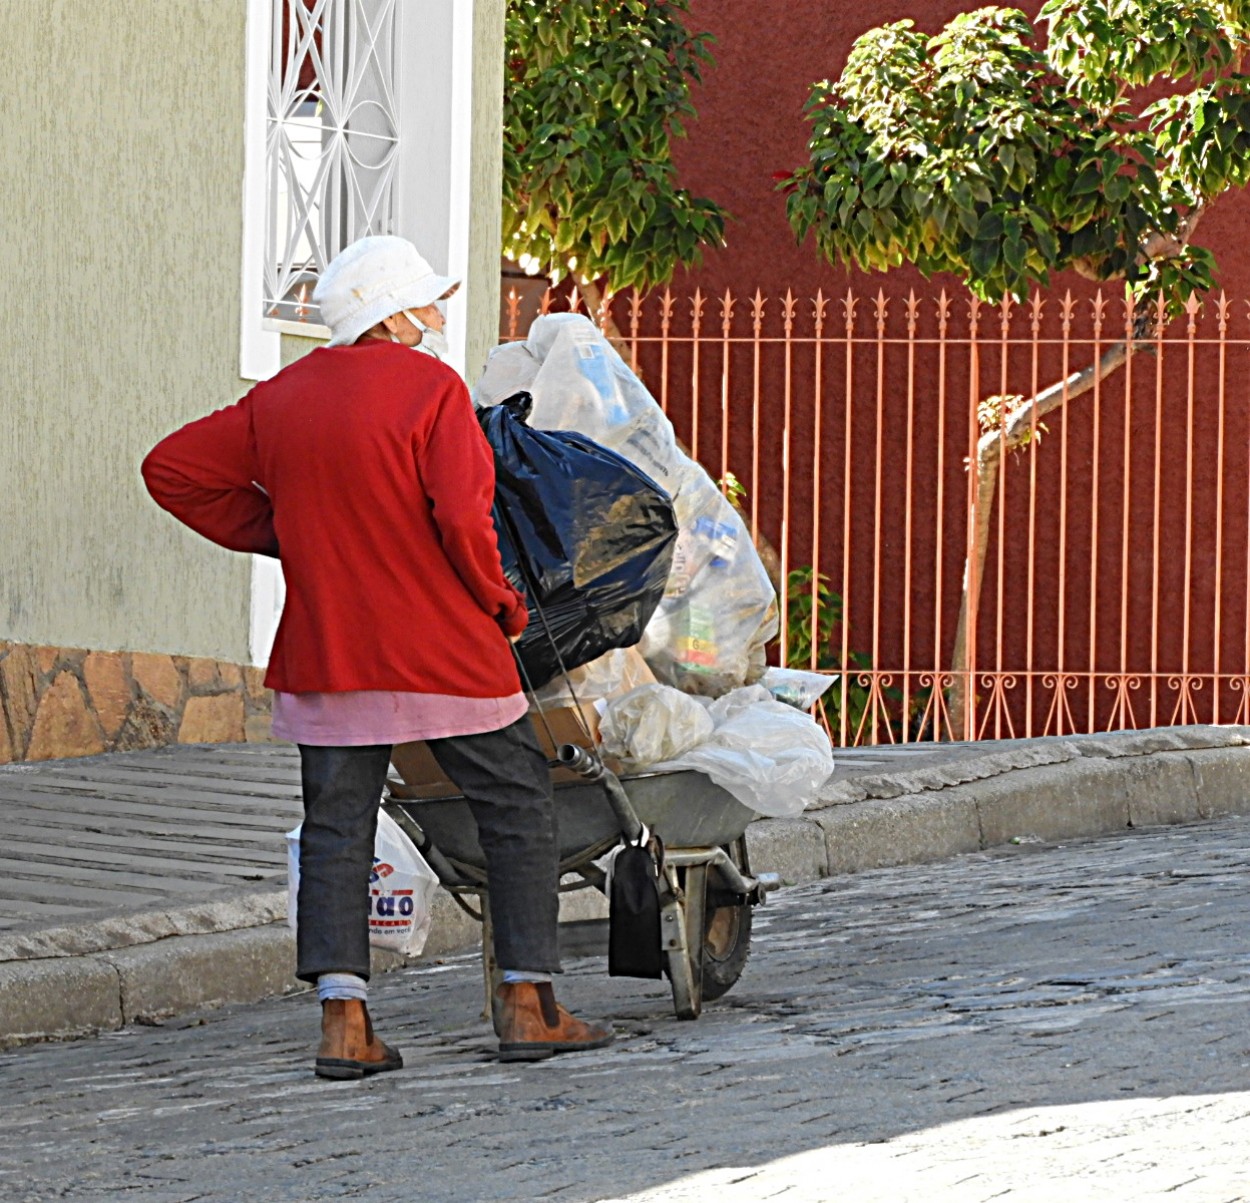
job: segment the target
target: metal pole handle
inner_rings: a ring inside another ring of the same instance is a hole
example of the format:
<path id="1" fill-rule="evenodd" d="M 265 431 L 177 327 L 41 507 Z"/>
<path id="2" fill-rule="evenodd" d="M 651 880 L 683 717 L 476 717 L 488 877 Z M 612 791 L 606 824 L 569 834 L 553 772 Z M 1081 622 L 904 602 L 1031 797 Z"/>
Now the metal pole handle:
<path id="1" fill-rule="evenodd" d="M 611 771 L 595 753 L 575 745 L 565 744 L 557 748 L 557 761 L 561 767 L 568 768 L 589 781 L 598 783 L 603 786 L 622 832 L 630 842 L 637 842 L 642 835 L 643 826 L 615 773 Z"/>

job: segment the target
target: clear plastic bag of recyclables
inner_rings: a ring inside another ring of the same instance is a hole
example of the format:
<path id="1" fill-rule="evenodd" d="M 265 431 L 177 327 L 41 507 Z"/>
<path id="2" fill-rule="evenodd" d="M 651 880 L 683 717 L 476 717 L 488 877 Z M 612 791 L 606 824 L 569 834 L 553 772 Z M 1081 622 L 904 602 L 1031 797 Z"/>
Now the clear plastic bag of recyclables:
<path id="1" fill-rule="evenodd" d="M 495 455 L 496 489 L 494 516 L 504 573 L 529 599 L 531 620 L 516 648 L 532 689 L 542 687 L 564 668 L 576 668 L 612 649 L 636 645 L 665 592 L 677 533 L 672 504 L 666 492 L 629 461 L 578 433 L 535 430 L 525 424 L 532 404 L 528 394 L 522 393 L 479 412 L 479 420 Z"/>
<path id="2" fill-rule="evenodd" d="M 533 422 L 545 430 L 575 430 L 628 459 L 670 494 L 680 531 L 664 596 L 638 648 L 658 678 L 689 693 L 717 696 L 732 688 L 757 681 L 765 667 L 765 648 L 779 628 L 775 593 L 744 522 L 707 472 L 684 452 L 666 415 L 639 379 L 588 317 L 577 314 L 549 314 L 535 319 L 525 341 L 506 344 L 493 350 L 473 397 L 487 407 L 523 388 L 533 396 Z"/>
<path id="3" fill-rule="evenodd" d="M 839 680 L 839 676 L 810 671 L 775 667 L 771 667 L 766 670 L 758 683 L 768 690 L 775 700 L 803 710 L 810 710 L 830 688 Z"/>
<path id="4" fill-rule="evenodd" d="M 431 926 L 433 898 L 439 879 L 399 825 L 383 811 L 379 811 L 375 840 L 373 864 L 369 885 L 369 942 L 374 947 L 388 949 L 406 956 L 418 956 L 424 948 Z M 296 905 L 299 883 L 299 844 L 301 825 L 287 833 L 288 859 L 288 922 L 293 931 L 297 927 Z"/>
<path id="5" fill-rule="evenodd" d="M 702 772 L 752 810 L 773 817 L 794 817 L 813 801 L 834 768 L 830 737 L 809 715 L 774 699 L 762 685 L 738 688 L 716 700 L 686 695 L 670 687 L 659 684 L 643 686 L 609 703 L 600 726 L 604 753 L 652 771 L 696 770 Z M 655 732 L 667 723 L 679 734 L 677 740 L 656 741 Z M 712 726 L 710 732 L 695 720 L 690 707 L 701 709 Z M 667 758 L 652 761 L 657 752 Z"/>

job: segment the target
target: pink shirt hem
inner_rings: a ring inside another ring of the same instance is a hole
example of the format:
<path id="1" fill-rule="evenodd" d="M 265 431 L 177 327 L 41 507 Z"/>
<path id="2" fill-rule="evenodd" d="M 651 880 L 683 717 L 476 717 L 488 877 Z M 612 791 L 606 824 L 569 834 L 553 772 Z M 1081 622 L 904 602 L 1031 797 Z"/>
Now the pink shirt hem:
<path id="1" fill-rule="evenodd" d="M 528 701 L 522 692 L 500 698 L 475 698 L 403 691 L 360 691 L 292 693 L 279 691 L 274 693 L 272 733 L 278 738 L 297 743 L 319 746 L 359 746 L 403 743 L 493 731 L 508 726 L 528 711 Z"/>

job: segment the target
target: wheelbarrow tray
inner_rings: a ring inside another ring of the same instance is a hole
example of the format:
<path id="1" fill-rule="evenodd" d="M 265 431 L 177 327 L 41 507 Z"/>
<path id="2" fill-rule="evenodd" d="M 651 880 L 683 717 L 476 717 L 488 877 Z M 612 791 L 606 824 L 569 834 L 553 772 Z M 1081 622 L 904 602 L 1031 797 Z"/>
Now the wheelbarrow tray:
<path id="1" fill-rule="evenodd" d="M 720 847 L 731 843 L 743 834 L 755 813 L 703 774 L 695 771 L 650 773 L 620 779 L 640 819 L 671 848 Z M 586 863 L 611 847 L 620 839 L 620 831 L 601 784 L 577 781 L 554 785 L 561 868 Z M 477 835 L 477 828 L 466 800 L 459 796 L 430 799 L 406 799 L 393 795 L 387 803 L 401 809 L 418 824 L 434 847 L 448 859 L 479 870 L 486 868 Z"/>

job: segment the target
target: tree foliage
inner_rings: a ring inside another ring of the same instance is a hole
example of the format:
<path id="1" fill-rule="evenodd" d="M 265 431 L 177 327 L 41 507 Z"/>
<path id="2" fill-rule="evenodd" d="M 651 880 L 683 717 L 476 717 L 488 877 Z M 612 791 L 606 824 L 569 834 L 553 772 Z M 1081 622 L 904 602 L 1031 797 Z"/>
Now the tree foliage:
<path id="1" fill-rule="evenodd" d="M 1050 273 L 1072 267 L 1093 279 L 1125 279 L 1138 295 L 1162 292 L 1173 311 L 1194 291 L 1211 287 L 1214 261 L 1209 251 L 1187 244 L 1193 216 L 1217 195 L 1250 179 L 1250 78 L 1238 72 L 1250 41 L 1250 0 L 1049 0 L 1040 11 L 1048 31 L 1044 40 L 1023 12 L 992 6 L 958 16 L 932 37 L 905 20 L 872 30 L 856 41 L 840 79 L 814 85 L 807 109 L 812 125 L 808 160 L 785 180 L 789 219 L 800 239 L 811 233 L 824 256 L 872 271 L 912 262 L 925 273 L 954 272 L 983 300 L 994 302 L 1049 283 Z"/>
<path id="2" fill-rule="evenodd" d="M 699 263 L 702 248 L 722 243 L 725 214 L 715 203 L 678 187 L 671 151 L 671 139 L 683 135 L 683 119 L 694 115 L 689 91 L 711 59 L 708 34 L 689 32 L 684 22 L 689 0 L 508 0 L 504 123 L 504 253 L 530 270 L 558 280 L 571 271 L 584 280 L 605 279 L 613 290 L 631 286 L 642 290 L 668 282 L 679 265 Z"/>

